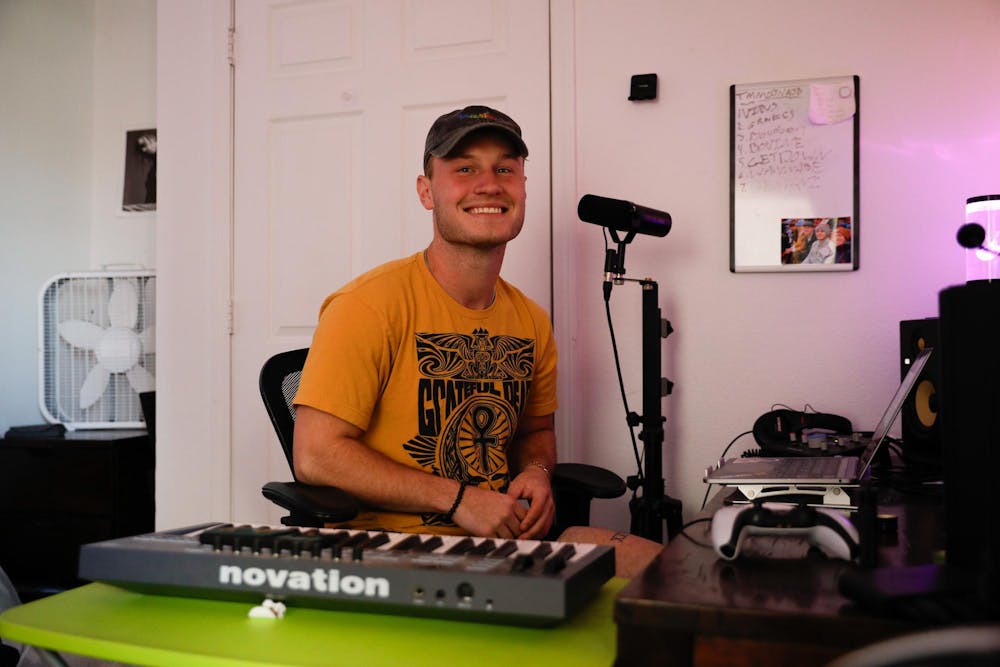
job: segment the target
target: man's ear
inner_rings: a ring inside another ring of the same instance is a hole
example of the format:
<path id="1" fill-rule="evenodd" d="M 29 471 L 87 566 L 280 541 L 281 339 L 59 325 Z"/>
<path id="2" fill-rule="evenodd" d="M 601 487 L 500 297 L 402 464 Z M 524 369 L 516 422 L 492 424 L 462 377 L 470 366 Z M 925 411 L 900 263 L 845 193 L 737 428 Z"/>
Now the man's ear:
<path id="1" fill-rule="evenodd" d="M 426 210 L 433 210 L 434 206 L 433 199 L 431 192 L 430 178 L 422 174 L 417 176 L 416 187 L 417 193 L 421 203 Z"/>

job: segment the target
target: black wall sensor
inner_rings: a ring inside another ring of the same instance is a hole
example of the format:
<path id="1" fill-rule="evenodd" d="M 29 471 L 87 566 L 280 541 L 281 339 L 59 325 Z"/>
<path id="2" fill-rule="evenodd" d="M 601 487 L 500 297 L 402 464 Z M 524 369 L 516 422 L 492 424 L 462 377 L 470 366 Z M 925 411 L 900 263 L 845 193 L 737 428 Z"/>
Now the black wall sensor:
<path id="1" fill-rule="evenodd" d="M 649 100 L 657 99 L 657 73 L 632 75 L 631 80 L 630 94 L 628 100 L 632 101 Z"/>

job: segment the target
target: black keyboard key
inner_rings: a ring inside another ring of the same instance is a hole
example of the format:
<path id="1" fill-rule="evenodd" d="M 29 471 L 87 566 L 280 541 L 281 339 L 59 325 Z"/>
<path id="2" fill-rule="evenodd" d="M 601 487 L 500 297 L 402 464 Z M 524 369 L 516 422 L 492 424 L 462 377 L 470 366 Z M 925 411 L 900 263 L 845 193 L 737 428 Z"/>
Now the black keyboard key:
<path id="1" fill-rule="evenodd" d="M 556 574 L 565 568 L 569 559 L 575 554 L 575 549 L 572 545 L 568 544 L 562 547 L 554 554 L 546 560 L 543 566 L 543 574 Z"/>
<path id="2" fill-rule="evenodd" d="M 473 538 L 465 537 L 457 542 L 445 552 L 450 555 L 461 555 L 471 551 L 475 545 Z"/>
<path id="3" fill-rule="evenodd" d="M 433 551 L 442 546 L 443 542 L 442 538 L 439 536 L 432 536 L 425 540 L 414 549 L 414 551 L 428 553 Z"/>
<path id="4" fill-rule="evenodd" d="M 517 574 L 518 573 L 523 573 L 533 568 L 535 560 L 532 556 L 524 554 L 520 554 L 514 558 L 511 567 L 511 573 Z"/>
<path id="5" fill-rule="evenodd" d="M 495 549 L 495 542 L 490 539 L 486 539 L 478 544 L 478 545 L 469 551 L 470 554 L 477 555 L 486 555 Z"/>
<path id="6" fill-rule="evenodd" d="M 421 536 L 413 534 L 406 537 L 394 545 L 391 549 L 393 551 L 407 551 L 415 549 L 421 545 Z"/>
<path id="7" fill-rule="evenodd" d="M 517 551 L 517 544 L 513 541 L 506 541 L 489 554 L 490 557 L 495 558 L 503 558 Z"/>
<path id="8" fill-rule="evenodd" d="M 549 555 L 552 551 L 552 546 L 550 542 L 541 542 L 530 554 L 536 558 L 542 559 Z"/>
<path id="9" fill-rule="evenodd" d="M 365 548 L 373 549 L 383 545 L 389 542 L 390 540 L 389 536 L 385 533 L 378 533 L 370 538 L 367 543 Z"/>

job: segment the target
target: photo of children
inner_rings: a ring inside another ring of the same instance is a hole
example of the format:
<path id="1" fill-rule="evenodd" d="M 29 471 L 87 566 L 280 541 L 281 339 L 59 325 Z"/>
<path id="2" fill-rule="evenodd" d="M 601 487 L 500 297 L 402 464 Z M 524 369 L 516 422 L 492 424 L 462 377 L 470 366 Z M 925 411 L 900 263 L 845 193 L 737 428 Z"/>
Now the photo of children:
<path id="1" fill-rule="evenodd" d="M 851 242 L 852 226 L 850 217 L 831 218 L 819 217 L 815 218 L 785 218 L 781 220 L 780 235 L 781 264 L 819 264 L 852 263 L 852 247 Z"/>

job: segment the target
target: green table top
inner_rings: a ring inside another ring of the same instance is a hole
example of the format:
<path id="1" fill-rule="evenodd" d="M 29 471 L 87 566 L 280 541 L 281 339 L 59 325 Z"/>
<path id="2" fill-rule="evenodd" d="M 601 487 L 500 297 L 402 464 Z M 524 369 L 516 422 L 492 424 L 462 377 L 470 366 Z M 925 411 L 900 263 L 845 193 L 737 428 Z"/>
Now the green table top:
<path id="1" fill-rule="evenodd" d="M 0 615 L 0 637 L 51 650 L 140 665 L 216 666 L 221 665 L 310 665 L 421 666 L 462 665 L 520 667 L 528 665 L 612 665 L 615 657 L 616 633 L 612 615 L 614 598 L 627 581 L 615 578 L 607 583 L 594 601 L 568 621 L 556 627 L 543 629 L 366 613 L 289 608 L 282 619 L 251 619 L 246 615 L 252 605 L 232 602 L 140 594 L 97 582 L 10 609 Z"/>

